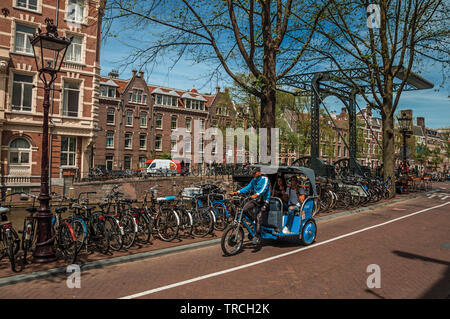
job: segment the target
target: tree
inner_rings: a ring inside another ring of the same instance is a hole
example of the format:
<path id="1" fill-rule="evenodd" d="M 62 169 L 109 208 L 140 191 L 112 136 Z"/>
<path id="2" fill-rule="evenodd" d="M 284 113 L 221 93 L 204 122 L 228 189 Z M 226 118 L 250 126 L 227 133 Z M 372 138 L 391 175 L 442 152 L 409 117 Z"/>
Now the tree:
<path id="1" fill-rule="evenodd" d="M 325 17 L 318 27 L 317 31 L 322 37 L 322 41 L 318 41 L 312 48 L 313 52 L 319 53 L 330 61 L 334 67 L 341 71 L 342 78 L 335 80 L 349 82 L 369 104 L 380 111 L 382 118 L 384 178 L 394 177 L 394 114 L 398 105 L 401 94 L 408 85 L 407 81 L 413 69 L 426 59 L 443 65 L 443 71 L 449 64 L 448 58 L 449 50 L 448 2 L 441 0 L 383 0 L 377 1 L 377 7 L 369 7 L 370 0 L 332 0 L 332 4 L 327 7 L 324 13 Z M 355 68 L 361 68 L 366 70 L 367 81 L 361 83 L 360 79 L 345 71 L 348 67 Z M 368 15 L 377 17 L 377 28 L 372 28 L 366 23 Z M 375 13 L 368 11 L 368 8 L 376 8 Z"/>
<path id="2" fill-rule="evenodd" d="M 435 147 L 431 153 L 431 157 L 430 162 L 435 169 L 436 170 L 440 163 L 441 164 L 443 162 L 443 158 L 441 156 L 441 149 L 440 147 Z"/>
<path id="3" fill-rule="evenodd" d="M 260 102 L 260 127 L 275 128 L 275 112 L 277 83 L 292 71 L 296 70 L 313 36 L 317 24 L 325 7 L 321 1 L 309 0 L 225 0 L 142 0 L 138 1 L 120 0 L 112 0 L 107 2 L 105 19 L 107 32 L 112 30 L 111 26 L 114 21 L 126 19 L 128 25 L 132 25 L 134 33 L 139 36 L 134 47 L 134 53 L 127 62 L 132 63 L 138 62 L 142 65 L 156 61 L 157 57 L 165 54 L 170 56 L 176 53 L 175 63 L 184 56 L 189 57 L 196 62 L 209 62 L 213 64 L 214 76 L 223 70 L 247 92 L 258 98 Z M 250 85 L 239 77 L 238 73 L 250 73 L 256 80 Z M 144 33 L 157 30 L 160 35 L 152 38 Z M 302 12 L 302 18 L 298 19 L 292 12 Z M 121 34 L 112 34 L 117 37 Z M 305 64 L 301 63 L 304 69 Z"/>
<path id="4" fill-rule="evenodd" d="M 423 167 L 431 153 L 429 148 L 424 144 L 422 143 L 423 144 L 419 144 L 416 146 L 415 155 L 416 159 Z"/>

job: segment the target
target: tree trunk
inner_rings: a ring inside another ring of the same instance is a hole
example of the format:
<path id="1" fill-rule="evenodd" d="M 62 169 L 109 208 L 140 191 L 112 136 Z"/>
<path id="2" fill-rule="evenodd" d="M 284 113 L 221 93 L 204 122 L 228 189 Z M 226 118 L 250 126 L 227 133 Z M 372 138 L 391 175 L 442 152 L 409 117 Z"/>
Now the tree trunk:
<path id="1" fill-rule="evenodd" d="M 384 176 L 384 180 L 387 180 L 389 176 L 392 181 L 392 185 L 395 185 L 395 169 L 394 165 L 395 161 L 394 131 L 394 118 L 391 112 L 382 112 L 383 138 L 383 154 Z M 390 196 L 393 197 L 395 196 L 395 187 L 392 188 Z"/>

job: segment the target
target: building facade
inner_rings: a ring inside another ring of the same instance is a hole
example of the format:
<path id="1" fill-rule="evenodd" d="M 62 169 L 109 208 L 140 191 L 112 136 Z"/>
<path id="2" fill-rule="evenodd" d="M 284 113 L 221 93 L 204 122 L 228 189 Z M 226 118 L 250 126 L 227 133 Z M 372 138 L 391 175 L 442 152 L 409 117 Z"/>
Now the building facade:
<path id="1" fill-rule="evenodd" d="M 206 161 L 202 157 L 208 145 L 216 153 L 214 135 L 206 136 L 207 128 L 217 127 L 220 121 L 231 122 L 230 117 L 222 109 L 222 103 L 217 103 L 226 96 L 218 87 L 214 94 L 201 94 L 195 89 L 187 91 L 150 84 L 146 83 L 143 71 L 133 70 L 131 79 L 127 80 L 119 79 L 117 74 L 113 72 L 107 77 L 102 77 L 100 82 L 99 133 L 95 144 L 94 167 L 102 166 L 109 170 L 137 169 L 148 167 L 147 160 L 169 156 L 180 161 L 188 168 L 195 162 L 194 156 L 198 156 L 197 161 Z M 179 139 L 172 139 L 176 134 Z M 178 135 L 178 131 L 186 133 Z M 181 156 L 171 156 L 177 153 Z"/>
<path id="2" fill-rule="evenodd" d="M 33 52 L 29 39 L 39 28 L 45 30 L 45 18 L 53 19 L 60 35 L 73 38 L 72 43 L 68 49 L 63 63 L 50 95 L 49 133 L 50 163 L 50 184 L 52 188 L 69 186 L 75 177 L 81 177 L 87 173 L 92 159 L 92 147 L 95 140 L 98 126 L 98 95 L 100 67 L 99 49 L 101 24 L 105 1 L 101 0 L 86 1 L 80 0 L 12 0 L 2 1 L 3 13 L 0 17 L 0 121 L 1 171 L 3 188 L 21 188 L 32 191 L 39 188 L 40 181 L 42 129 L 43 123 L 43 85 L 38 78 Z"/>

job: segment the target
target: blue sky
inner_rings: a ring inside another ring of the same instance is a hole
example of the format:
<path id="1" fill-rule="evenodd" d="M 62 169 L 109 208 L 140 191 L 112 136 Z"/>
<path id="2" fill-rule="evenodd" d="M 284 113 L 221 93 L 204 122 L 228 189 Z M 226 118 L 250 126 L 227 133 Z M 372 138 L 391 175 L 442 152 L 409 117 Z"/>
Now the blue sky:
<path id="1" fill-rule="evenodd" d="M 146 79 L 149 84 L 172 87 L 183 90 L 189 90 L 194 87 L 202 93 L 214 93 L 217 86 L 224 88 L 232 85 L 231 79 L 223 70 L 220 79 L 215 78 L 211 80 L 208 76 L 213 67 L 204 63 L 195 64 L 186 58 L 181 58 L 173 69 L 169 69 L 173 64 L 167 56 L 158 58 L 157 63 L 146 66 Z M 422 66 L 424 72 L 418 72 L 422 77 L 435 84 L 435 88 L 430 90 L 407 92 L 403 93 L 397 110 L 406 109 L 412 109 L 414 117 L 420 116 L 425 117 L 426 126 L 432 128 L 450 127 L 450 86 L 448 81 L 442 83 L 442 70 L 432 64 Z M 102 42 L 101 55 L 101 74 L 105 76 L 113 69 L 119 69 L 119 78 L 124 79 L 131 78 L 131 69 L 140 67 L 136 65 L 125 65 L 124 62 L 133 49 L 120 40 L 124 39 L 129 43 L 133 43 L 144 48 L 147 43 L 142 38 L 142 33 L 135 33 L 132 28 L 123 30 L 123 24 L 113 24 L 113 31 L 122 29 L 118 38 L 110 38 Z M 326 99 L 326 105 L 331 110 L 341 111 L 342 105 L 337 99 Z M 151 32 L 153 36 L 147 33 L 146 38 L 151 40 L 157 37 L 164 37 L 164 31 L 157 28 L 152 28 Z M 365 105 L 363 99 L 358 99 L 361 108 Z"/>

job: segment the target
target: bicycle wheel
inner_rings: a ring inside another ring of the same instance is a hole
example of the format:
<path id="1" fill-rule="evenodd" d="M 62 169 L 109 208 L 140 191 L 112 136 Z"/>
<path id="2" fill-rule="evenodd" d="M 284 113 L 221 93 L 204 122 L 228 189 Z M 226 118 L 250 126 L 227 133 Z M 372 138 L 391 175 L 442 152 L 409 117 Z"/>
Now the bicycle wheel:
<path id="1" fill-rule="evenodd" d="M 103 254 L 107 254 L 109 251 L 109 234 L 106 229 L 105 220 L 104 216 L 98 216 L 96 217 L 94 216 L 95 223 L 92 226 L 93 233 L 92 236 L 92 241 L 94 241 L 95 245 L 99 252 Z"/>
<path id="2" fill-rule="evenodd" d="M 152 232 L 152 228 L 150 224 L 146 222 L 145 218 L 140 214 L 138 213 L 135 218 L 136 218 L 137 224 L 137 228 L 138 230 L 136 236 L 136 241 L 142 244 L 145 244 L 150 242 Z"/>
<path id="3" fill-rule="evenodd" d="M 77 255 L 78 255 L 84 246 L 87 241 L 88 236 L 88 232 L 87 227 L 84 221 L 78 218 L 73 219 L 72 218 L 65 220 L 69 223 L 73 230 L 77 241 Z"/>
<path id="4" fill-rule="evenodd" d="M 68 222 L 63 222 L 59 227 L 57 233 L 56 240 L 57 238 L 57 248 L 64 260 L 68 264 L 74 264 L 77 256 L 78 251 L 77 246 L 77 239 L 74 231 Z"/>
<path id="5" fill-rule="evenodd" d="M 227 226 L 231 220 L 231 217 L 227 216 L 228 215 L 226 209 L 224 205 L 220 203 L 216 203 L 212 205 L 213 213 L 214 211 L 216 217 L 216 221 L 214 225 L 214 229 L 219 231 L 223 231 Z"/>
<path id="6" fill-rule="evenodd" d="M 105 219 L 105 227 L 109 237 L 109 244 L 111 249 L 115 251 L 119 250 L 123 247 L 123 243 L 121 231 L 119 224 L 117 220 L 111 216 L 106 216 Z"/>
<path id="7" fill-rule="evenodd" d="M 244 235 L 244 231 L 241 225 L 229 225 L 225 230 L 222 236 L 221 241 L 221 247 L 223 252 L 226 256 L 230 256 L 235 255 L 241 251 L 243 246 Z"/>
<path id="8" fill-rule="evenodd" d="M 23 231 L 22 236 L 22 242 L 23 258 L 24 264 L 27 264 L 27 255 L 29 250 L 31 250 L 33 243 L 35 235 L 35 224 L 34 220 L 26 220 Z"/>
<path id="9" fill-rule="evenodd" d="M 184 209 L 179 209 L 181 210 L 176 211 L 180 218 L 180 230 L 183 236 L 190 236 L 192 235 L 193 227 L 193 219 L 191 214 L 188 210 Z"/>
<path id="10" fill-rule="evenodd" d="M 210 233 L 214 225 L 213 224 L 213 220 L 211 217 L 210 212 L 208 208 L 201 208 L 203 209 L 198 209 L 193 212 L 193 220 L 194 224 L 193 231 L 193 235 L 197 237 L 203 237 Z"/>
<path id="11" fill-rule="evenodd" d="M 127 213 L 123 213 L 119 218 L 119 220 L 120 224 L 123 229 L 122 242 L 123 240 L 123 248 L 125 249 L 129 249 L 134 243 L 136 239 L 137 231 L 137 225 L 135 221 L 133 216 Z"/>
<path id="12" fill-rule="evenodd" d="M 164 241 L 170 241 L 174 240 L 177 236 L 179 231 L 180 224 L 180 220 L 178 215 L 175 211 L 168 209 L 162 209 L 157 218 L 156 222 L 156 226 L 159 237 Z"/>

